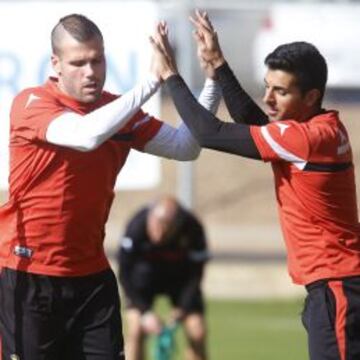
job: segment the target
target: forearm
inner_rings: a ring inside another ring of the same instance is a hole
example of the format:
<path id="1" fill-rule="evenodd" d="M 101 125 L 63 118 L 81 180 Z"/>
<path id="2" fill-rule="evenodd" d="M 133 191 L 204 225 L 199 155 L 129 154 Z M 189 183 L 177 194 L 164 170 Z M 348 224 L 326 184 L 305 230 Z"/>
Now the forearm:
<path id="1" fill-rule="evenodd" d="M 222 95 L 221 87 L 217 81 L 207 78 L 205 82 L 204 86 L 199 96 L 198 101 L 203 107 L 211 112 L 211 113 L 216 114 L 217 111 L 219 106 Z"/>
<path id="2" fill-rule="evenodd" d="M 144 151 L 151 154 L 181 161 L 187 161 L 196 159 L 200 152 L 200 147 L 184 123 L 183 121 L 178 128 L 174 128 L 169 125 L 164 123 L 156 136 L 145 145 Z M 207 79 L 205 83 L 202 91 L 199 97 L 199 101 L 205 108 L 214 113 L 217 111 L 221 97 L 221 89 L 215 80 Z"/>
<path id="3" fill-rule="evenodd" d="M 225 63 L 217 68 L 216 71 L 217 78 L 222 91 L 225 103 L 230 114 L 235 122 L 256 125 L 263 125 L 269 122 L 266 115 L 241 86 L 228 64 Z"/>
<path id="4" fill-rule="evenodd" d="M 66 113 L 53 120 L 48 127 L 46 135 L 47 141 L 54 144 L 68 147 L 82 151 L 89 151 L 95 149 L 126 125 L 129 121 L 146 101 L 155 93 L 159 86 L 159 82 L 153 78 L 149 77 L 122 96 L 94 111 L 86 115 L 81 115 L 71 112 Z"/>
<path id="5" fill-rule="evenodd" d="M 195 160 L 198 156 L 201 149 L 198 143 L 185 125 L 182 122 L 179 127 L 175 128 L 165 123 L 164 123 L 157 134 L 144 146 L 144 152 L 154 155 L 181 161 L 188 161 Z"/>
<path id="6" fill-rule="evenodd" d="M 254 143 L 250 133 L 249 126 L 241 124 L 227 123 L 221 121 L 198 103 L 181 77 L 177 75 L 167 78 L 166 83 L 175 105 L 181 117 L 193 135 L 202 147 L 209 148 L 256 159 L 260 159 L 259 153 Z"/>

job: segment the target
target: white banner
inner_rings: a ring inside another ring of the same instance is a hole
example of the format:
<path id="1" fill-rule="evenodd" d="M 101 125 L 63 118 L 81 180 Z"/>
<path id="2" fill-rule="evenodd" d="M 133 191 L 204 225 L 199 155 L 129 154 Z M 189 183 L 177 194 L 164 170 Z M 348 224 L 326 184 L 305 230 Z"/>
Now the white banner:
<path id="1" fill-rule="evenodd" d="M 9 112 L 12 100 L 17 93 L 25 88 L 40 85 L 51 75 L 50 58 L 51 53 L 50 38 L 51 30 L 61 17 L 73 13 L 79 13 L 88 17 L 98 25 L 104 36 L 107 65 L 107 80 L 104 88 L 114 93 L 123 93 L 148 73 L 150 48 L 148 41 L 148 37 L 153 31 L 157 18 L 157 9 L 155 5 L 149 2 L 139 1 L 126 2 L 106 1 L 71 1 L 55 2 L 33 1 L 0 2 L 0 12 L 1 16 L 0 27 L 1 38 L 0 43 L 0 185 L 1 189 L 7 188 L 8 176 L 8 152 Z M 117 187 L 131 189 L 148 188 L 157 185 L 160 179 L 160 162 L 156 157 L 132 151 L 124 168 L 121 173 L 117 182 Z M 153 97 L 151 101 L 143 108 L 154 116 L 159 116 L 159 97 Z"/>

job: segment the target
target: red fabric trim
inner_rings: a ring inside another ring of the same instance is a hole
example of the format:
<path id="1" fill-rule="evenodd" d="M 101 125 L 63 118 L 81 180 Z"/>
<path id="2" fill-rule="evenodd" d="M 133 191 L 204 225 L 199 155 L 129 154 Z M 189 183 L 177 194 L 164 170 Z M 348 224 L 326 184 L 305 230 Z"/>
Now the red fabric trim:
<path id="1" fill-rule="evenodd" d="M 338 344 L 340 355 L 341 360 L 346 360 L 346 334 L 345 330 L 346 326 L 346 315 L 348 307 L 348 302 L 343 290 L 342 281 L 338 280 L 336 281 L 329 281 L 328 285 L 332 291 L 335 297 L 336 303 L 336 315 L 335 326 L 336 336 Z"/>

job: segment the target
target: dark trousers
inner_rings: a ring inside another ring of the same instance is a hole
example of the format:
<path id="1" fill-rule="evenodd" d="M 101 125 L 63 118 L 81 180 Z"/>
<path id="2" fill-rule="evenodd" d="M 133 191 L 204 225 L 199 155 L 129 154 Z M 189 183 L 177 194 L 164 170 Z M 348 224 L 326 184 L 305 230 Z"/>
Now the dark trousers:
<path id="1" fill-rule="evenodd" d="M 308 293 L 305 303 L 302 319 L 308 334 L 308 339 L 309 355 L 311 360 L 360 360 L 360 277 L 353 277 L 351 278 L 319 281 L 306 286 Z"/>
<path id="2" fill-rule="evenodd" d="M 4 268 L 0 273 L 0 330 L 2 349 L 2 359 L 41 360 L 120 360 L 124 359 L 119 297 L 115 276 L 111 270 L 106 270 L 100 273 L 81 277 L 59 277 L 39 275 L 16 271 Z"/>

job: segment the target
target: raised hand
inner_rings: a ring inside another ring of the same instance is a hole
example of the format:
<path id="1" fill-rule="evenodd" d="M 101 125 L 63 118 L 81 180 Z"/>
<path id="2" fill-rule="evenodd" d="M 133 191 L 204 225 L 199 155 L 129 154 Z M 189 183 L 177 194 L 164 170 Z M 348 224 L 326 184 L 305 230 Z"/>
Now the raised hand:
<path id="1" fill-rule="evenodd" d="M 157 26 L 154 35 L 150 37 L 150 42 L 152 46 L 153 50 L 151 65 L 151 70 L 158 78 L 162 80 L 166 80 L 170 76 L 178 73 L 177 66 L 173 52 L 168 40 L 168 30 L 166 22 L 160 21 Z"/>
<path id="2" fill-rule="evenodd" d="M 205 60 L 203 54 L 203 52 L 207 50 L 204 48 L 205 44 L 204 45 L 203 39 L 197 37 L 200 36 L 196 33 L 194 33 L 194 36 L 196 40 L 197 44 L 197 55 L 200 67 L 201 67 L 207 78 L 215 79 L 216 77 L 215 68 L 212 64 L 211 62 Z"/>
<path id="3" fill-rule="evenodd" d="M 218 39 L 217 33 L 214 29 L 212 24 L 208 17 L 207 13 L 196 10 L 194 17 L 190 17 L 190 20 L 193 24 L 195 26 L 194 37 L 197 44 L 197 53 L 199 58 L 200 64 L 206 72 L 208 74 L 213 74 L 214 70 L 225 62 L 220 45 Z"/>

